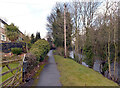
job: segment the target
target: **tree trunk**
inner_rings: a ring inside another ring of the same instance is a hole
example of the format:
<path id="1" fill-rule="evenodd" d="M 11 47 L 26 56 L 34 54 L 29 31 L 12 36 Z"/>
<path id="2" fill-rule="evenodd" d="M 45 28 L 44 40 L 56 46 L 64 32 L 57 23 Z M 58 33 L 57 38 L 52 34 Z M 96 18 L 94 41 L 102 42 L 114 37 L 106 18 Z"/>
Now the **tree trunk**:
<path id="1" fill-rule="evenodd" d="M 75 2 L 75 40 L 76 38 L 75 43 L 75 54 L 76 62 L 79 62 L 78 51 L 78 30 L 77 17 L 78 19 L 77 14 L 77 2 Z"/>
<path id="2" fill-rule="evenodd" d="M 114 44 L 115 48 L 115 52 L 114 65 L 114 80 L 116 80 L 116 66 L 117 54 L 117 48 L 116 44 Z"/>
<path id="3" fill-rule="evenodd" d="M 109 71 L 109 75 L 111 79 L 111 71 L 110 58 L 110 30 L 109 32 L 108 36 L 109 34 L 108 39 L 108 59 Z"/>
<path id="4" fill-rule="evenodd" d="M 114 64 L 114 80 L 116 80 L 116 66 L 117 54 L 117 50 L 116 37 L 116 31 L 115 30 L 117 29 L 114 29 L 114 43 L 115 51 Z"/>
<path id="5" fill-rule="evenodd" d="M 81 54 L 80 58 L 80 62 L 78 63 L 82 64 L 82 54 L 83 56 L 82 52 L 82 48 L 80 48 L 80 56 Z"/>
<path id="6" fill-rule="evenodd" d="M 115 51 L 114 64 L 114 80 L 116 81 L 117 80 L 116 73 L 116 63 L 118 56 L 118 51 L 117 48 L 118 50 L 116 39 L 118 36 L 117 30 L 118 32 L 117 27 L 117 25 L 115 25 L 116 23 L 115 24 L 116 20 L 114 23 L 114 45 Z M 116 17 L 116 19 L 117 19 L 117 18 Z"/>
<path id="7" fill-rule="evenodd" d="M 118 36 L 117 35 L 118 41 L 118 69 L 119 67 L 118 72 L 118 82 L 120 85 L 120 8 L 118 10 L 118 26 L 117 30 Z M 117 4 L 120 6 L 120 2 Z"/>

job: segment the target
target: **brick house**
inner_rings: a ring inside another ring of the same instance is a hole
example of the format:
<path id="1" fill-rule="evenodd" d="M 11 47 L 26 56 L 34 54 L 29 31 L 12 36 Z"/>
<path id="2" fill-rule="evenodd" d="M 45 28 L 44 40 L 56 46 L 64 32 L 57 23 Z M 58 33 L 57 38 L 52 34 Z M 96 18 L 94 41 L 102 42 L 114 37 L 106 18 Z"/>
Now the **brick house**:
<path id="1" fill-rule="evenodd" d="M 7 25 L 7 23 L 1 19 L 0 20 L 0 43 L 12 42 L 6 37 L 5 32 L 4 25 Z"/>
<path id="2" fill-rule="evenodd" d="M 4 25 L 9 25 L 7 23 L 0 18 L 0 43 L 4 43 L 11 42 L 9 39 L 9 37 L 8 39 L 5 33 Z M 18 42 L 23 40 L 24 35 L 25 36 L 19 29 L 19 33 L 20 33 L 18 38 L 17 41 Z"/>

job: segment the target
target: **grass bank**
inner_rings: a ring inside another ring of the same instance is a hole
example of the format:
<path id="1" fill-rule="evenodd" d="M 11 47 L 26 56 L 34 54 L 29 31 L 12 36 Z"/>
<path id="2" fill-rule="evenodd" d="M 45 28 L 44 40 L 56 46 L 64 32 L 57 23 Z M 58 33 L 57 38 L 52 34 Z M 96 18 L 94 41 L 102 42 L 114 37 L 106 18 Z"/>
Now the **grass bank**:
<path id="1" fill-rule="evenodd" d="M 97 72 L 92 69 L 86 67 L 82 65 L 77 63 L 73 60 L 68 58 L 64 59 L 64 57 L 56 55 L 54 55 L 55 60 L 57 64 L 57 66 L 61 76 L 60 78 L 60 82 L 61 82 L 63 86 L 118 86 L 118 84 L 106 78 Z"/>

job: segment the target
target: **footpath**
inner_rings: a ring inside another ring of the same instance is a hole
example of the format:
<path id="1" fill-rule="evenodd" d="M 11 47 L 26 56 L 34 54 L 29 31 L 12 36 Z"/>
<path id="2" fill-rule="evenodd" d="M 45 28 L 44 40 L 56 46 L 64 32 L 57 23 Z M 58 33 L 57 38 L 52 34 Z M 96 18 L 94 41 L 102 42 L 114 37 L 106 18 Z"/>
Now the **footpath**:
<path id="1" fill-rule="evenodd" d="M 50 50 L 48 54 L 49 58 L 48 60 L 48 64 L 45 66 L 40 74 L 38 82 L 36 86 L 61 86 L 61 84 L 59 80 L 60 74 L 59 76 L 59 71 L 57 69 L 56 62 L 55 64 L 55 59 L 54 59 L 52 50 Z"/>

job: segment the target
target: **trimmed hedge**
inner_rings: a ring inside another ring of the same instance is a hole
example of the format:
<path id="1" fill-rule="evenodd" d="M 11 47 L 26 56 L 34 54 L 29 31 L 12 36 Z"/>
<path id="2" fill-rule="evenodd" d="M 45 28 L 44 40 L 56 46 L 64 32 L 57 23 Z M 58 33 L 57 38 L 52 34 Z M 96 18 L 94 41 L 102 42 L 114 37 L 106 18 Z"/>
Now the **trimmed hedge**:
<path id="1" fill-rule="evenodd" d="M 11 48 L 17 48 L 15 47 L 19 48 L 22 48 L 22 51 L 25 52 L 26 52 L 26 43 L 22 42 L 17 43 L 19 42 L 11 42 L 9 43 L 0 43 L 0 51 L 5 52 L 3 53 L 7 53 L 11 52 Z"/>
<path id="2" fill-rule="evenodd" d="M 18 47 L 14 48 L 11 48 L 11 50 L 13 54 L 17 54 L 18 55 L 22 53 L 22 48 L 16 48 Z"/>
<path id="3" fill-rule="evenodd" d="M 32 46 L 30 50 L 31 53 L 35 55 L 38 61 L 43 61 L 45 56 L 46 56 L 50 49 L 50 47 L 49 43 L 45 40 L 39 39 L 39 40 L 35 42 Z"/>

